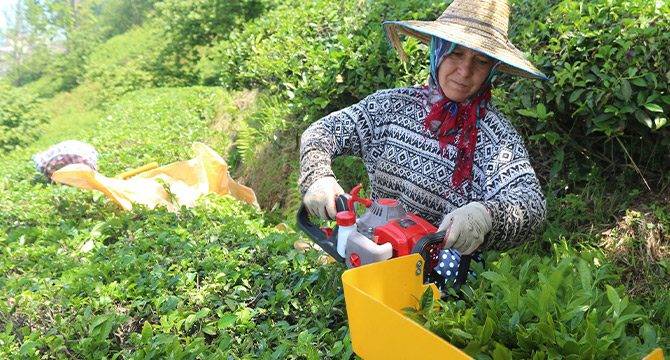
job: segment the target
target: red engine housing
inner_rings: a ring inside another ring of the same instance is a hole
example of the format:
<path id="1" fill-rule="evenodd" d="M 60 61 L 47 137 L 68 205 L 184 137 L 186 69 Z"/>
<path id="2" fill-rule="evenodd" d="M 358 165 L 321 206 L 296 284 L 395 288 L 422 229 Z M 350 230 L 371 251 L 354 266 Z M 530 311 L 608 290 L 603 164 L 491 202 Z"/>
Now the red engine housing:
<path id="1" fill-rule="evenodd" d="M 412 213 L 408 213 L 405 217 L 391 220 L 387 223 L 381 226 L 376 227 L 373 234 L 377 244 L 391 243 L 393 250 L 393 257 L 403 256 L 410 254 L 415 244 L 426 235 L 431 233 L 435 233 L 437 228 L 427 221 L 420 217 Z"/>

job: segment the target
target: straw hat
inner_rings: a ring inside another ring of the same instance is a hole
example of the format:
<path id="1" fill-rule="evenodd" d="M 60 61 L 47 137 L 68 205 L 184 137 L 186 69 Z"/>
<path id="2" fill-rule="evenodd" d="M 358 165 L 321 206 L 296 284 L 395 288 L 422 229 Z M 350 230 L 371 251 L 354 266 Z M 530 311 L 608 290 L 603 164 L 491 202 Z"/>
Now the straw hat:
<path id="1" fill-rule="evenodd" d="M 497 69 L 510 74 L 546 80 L 548 78 L 528 61 L 520 50 L 515 47 L 508 39 L 508 29 L 510 8 L 507 0 L 454 0 L 436 21 L 384 21 L 384 27 L 391 43 L 403 61 L 407 61 L 407 56 L 400 43 L 400 34 L 412 36 L 428 44 L 432 35 L 485 54 L 502 62 Z"/>

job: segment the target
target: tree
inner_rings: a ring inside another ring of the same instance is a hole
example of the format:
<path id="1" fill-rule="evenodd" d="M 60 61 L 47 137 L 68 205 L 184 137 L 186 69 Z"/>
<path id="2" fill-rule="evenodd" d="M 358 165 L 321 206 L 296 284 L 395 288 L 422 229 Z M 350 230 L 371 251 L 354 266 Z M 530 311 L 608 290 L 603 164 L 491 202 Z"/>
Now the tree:
<path id="1" fill-rule="evenodd" d="M 19 0 L 12 10 L 14 16 L 8 19 L 8 26 L 6 31 L 2 34 L 4 38 L 7 51 L 1 54 L 1 59 L 5 67 L 5 77 L 12 85 L 19 86 L 34 80 L 40 77 L 44 68 L 46 61 L 44 55 L 46 48 L 44 42 L 39 39 L 32 30 L 29 20 L 31 9 L 25 1 Z"/>
<path id="2" fill-rule="evenodd" d="M 67 90 L 77 85 L 83 77 L 87 57 L 98 44 L 110 37 L 124 32 L 133 26 L 141 24 L 153 6 L 153 0 L 19 0 L 16 9 L 15 21 L 6 35 L 13 45 L 11 53 L 6 56 L 7 78 L 14 86 L 20 86 L 48 74 L 57 85 L 57 90 Z"/>

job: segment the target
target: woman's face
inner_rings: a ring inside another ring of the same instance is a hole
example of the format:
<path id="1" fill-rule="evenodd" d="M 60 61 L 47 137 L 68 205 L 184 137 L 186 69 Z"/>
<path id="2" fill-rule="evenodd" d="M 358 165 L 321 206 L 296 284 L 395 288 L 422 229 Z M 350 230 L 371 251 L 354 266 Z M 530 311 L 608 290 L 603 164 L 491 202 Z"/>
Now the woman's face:
<path id="1" fill-rule="evenodd" d="M 438 78 L 440 86 L 445 96 L 453 101 L 462 102 L 477 92 L 486 79 L 493 64 L 493 61 L 485 55 L 476 51 L 461 46 L 457 46 L 449 55 L 444 58 L 438 69 Z"/>

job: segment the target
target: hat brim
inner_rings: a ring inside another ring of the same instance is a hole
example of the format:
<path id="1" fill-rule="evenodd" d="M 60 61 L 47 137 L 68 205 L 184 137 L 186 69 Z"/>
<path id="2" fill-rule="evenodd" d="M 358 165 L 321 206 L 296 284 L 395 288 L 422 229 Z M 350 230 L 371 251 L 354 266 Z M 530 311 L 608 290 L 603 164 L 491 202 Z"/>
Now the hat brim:
<path id="1" fill-rule="evenodd" d="M 485 54 L 501 62 L 497 69 L 502 72 L 518 76 L 547 80 L 547 76 L 540 71 L 524 57 L 523 53 L 505 38 L 470 27 L 455 23 L 432 21 L 385 21 L 383 25 L 390 42 L 397 51 L 402 59 L 406 60 L 406 56 L 400 42 L 400 34 L 414 37 L 425 43 L 429 43 L 432 35 Z"/>

